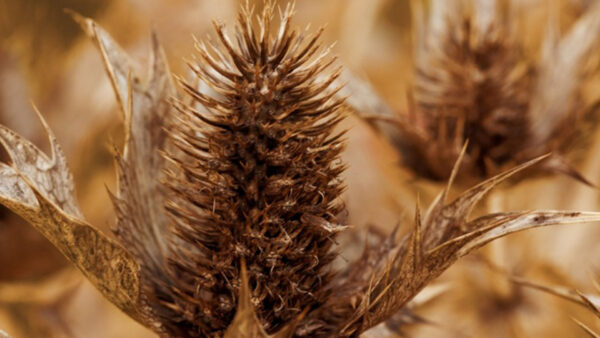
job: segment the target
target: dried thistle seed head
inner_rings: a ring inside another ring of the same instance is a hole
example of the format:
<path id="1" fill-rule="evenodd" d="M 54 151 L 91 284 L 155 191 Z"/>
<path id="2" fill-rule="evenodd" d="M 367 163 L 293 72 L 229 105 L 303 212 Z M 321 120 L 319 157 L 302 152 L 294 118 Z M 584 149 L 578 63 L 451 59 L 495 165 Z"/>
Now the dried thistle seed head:
<path id="1" fill-rule="evenodd" d="M 467 1 L 462 3 L 436 3 L 428 22 L 417 20 L 422 26 L 417 32 L 431 32 L 427 35 L 418 35 L 415 93 L 416 113 L 420 118 L 421 131 L 414 134 L 424 135 L 424 139 L 413 141 L 432 178 L 444 179 L 449 176 L 452 167 L 443 160 L 456 158 L 463 140 L 470 140 L 470 145 L 465 158 L 466 174 L 476 177 L 489 177 L 507 167 L 551 151 L 556 153 L 541 169 L 565 173 L 581 181 L 588 183 L 570 167 L 562 156 L 574 142 L 575 136 L 585 130 L 583 124 L 589 121 L 598 99 L 583 101 L 584 80 L 593 76 L 594 70 L 585 70 L 584 64 L 589 61 L 592 48 L 600 41 L 581 32 L 600 30 L 599 6 L 593 6 L 590 11 L 576 21 L 565 36 L 559 38 L 554 32 L 555 22 L 551 22 L 547 37 L 542 46 L 540 60 L 529 59 L 523 52 L 516 20 L 501 6 L 502 2 Z M 436 145 L 432 147 L 423 145 L 430 142 Z"/>
<path id="2" fill-rule="evenodd" d="M 435 179 L 447 179 L 461 147 L 465 140 L 469 140 L 470 144 L 465 162 L 469 169 L 462 173 L 479 177 L 487 177 L 496 172 L 497 168 L 514 159 L 516 150 L 528 141 L 529 136 L 527 110 L 532 84 L 533 67 L 524 59 L 514 32 L 510 30 L 508 19 L 499 14 L 492 2 L 482 2 L 474 1 L 471 6 L 453 4 L 443 4 L 436 2 L 432 11 L 442 11 L 442 15 L 432 15 L 427 23 L 418 28 L 414 92 L 415 114 L 427 142 L 434 141 L 433 149 L 428 145 L 416 142 L 427 165 L 423 170 Z"/>
<path id="3" fill-rule="evenodd" d="M 584 34 L 589 31 L 600 31 L 600 5 L 595 5 L 572 25 L 567 33 L 560 37 L 550 28 L 542 47 L 541 57 L 526 55 L 523 46 L 523 32 L 518 31 L 518 19 L 504 5 L 505 1 L 431 1 L 427 12 L 422 1 L 413 1 L 415 59 L 414 80 L 409 102 L 408 114 L 396 115 L 380 103 L 354 104 L 361 98 L 356 98 L 349 103 L 399 149 L 405 165 L 424 178 L 441 181 L 447 180 L 464 141 L 470 142 L 459 179 L 463 184 L 492 176 L 510 167 L 552 151 L 554 156 L 539 167 L 538 172 L 562 172 L 588 184 L 569 164 L 565 155 L 575 144 L 583 142 L 591 126 L 597 125 L 592 114 L 597 108 L 598 97 L 586 97 L 586 82 L 597 76 L 598 70 L 588 66 L 593 60 L 591 52 L 600 42 L 596 35 Z M 382 102 L 358 84 L 350 86 L 353 95 L 367 97 L 371 101 Z M 551 21 L 551 28 L 558 24 Z"/>
<path id="4" fill-rule="evenodd" d="M 327 296 L 322 290 L 331 277 L 327 266 L 336 256 L 331 250 L 336 233 L 344 229 L 336 218 L 343 208 L 338 198 L 343 189 L 339 176 L 344 168 L 339 158 L 342 147 L 342 134 L 333 131 L 341 118 L 339 111 L 341 100 L 332 98 L 336 91 L 330 84 L 339 76 L 339 69 L 327 76 L 332 60 L 317 42 L 321 31 L 309 36 L 289 30 L 293 7 L 289 5 L 283 13 L 279 30 L 271 38 L 274 5 L 269 1 L 258 18 L 258 30 L 253 27 L 254 14 L 247 6 L 238 17 L 234 46 L 221 23 L 215 25 L 221 46 L 200 42 L 197 46 L 199 60 L 189 65 L 199 81 L 213 89 L 211 97 L 189 82 L 180 81 L 191 102 L 173 100 L 177 122 L 167 129 L 170 139 L 177 151 L 166 154 L 173 165 L 169 168 L 165 184 L 171 192 L 165 207 L 172 222 L 173 248 L 169 263 L 173 284 L 169 286 L 169 295 L 163 301 L 170 310 L 163 321 L 170 333 L 176 335 L 222 335 L 234 317 L 240 283 L 240 263 L 246 261 L 253 302 L 259 319 L 268 333 L 277 331 L 304 311 L 322 304 Z"/>

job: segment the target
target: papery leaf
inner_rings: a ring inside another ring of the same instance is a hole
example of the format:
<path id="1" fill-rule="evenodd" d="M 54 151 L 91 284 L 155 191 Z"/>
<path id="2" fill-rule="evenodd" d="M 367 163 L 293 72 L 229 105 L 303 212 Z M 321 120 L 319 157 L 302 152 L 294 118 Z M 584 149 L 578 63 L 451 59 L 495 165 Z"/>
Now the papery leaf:
<path id="1" fill-rule="evenodd" d="M 3 184 L 4 197 L 32 208 L 37 205 L 36 200 L 30 189 L 26 188 L 23 181 L 24 178 L 35 184 L 36 188 L 49 200 L 70 216 L 78 218 L 83 218 L 74 199 L 74 186 L 72 182 L 72 176 L 68 168 L 62 151 L 49 127 L 39 112 L 35 110 L 49 138 L 52 155 L 50 159 L 34 145 L 7 127 L 0 125 L 0 141 L 8 153 L 12 162 L 11 168 L 2 164 L 2 172 L 8 184 Z"/>
<path id="2" fill-rule="evenodd" d="M 330 320 L 332 331 L 342 335 L 351 335 L 362 332 L 382 322 L 401 309 L 424 287 L 461 257 L 497 238 L 522 230 L 549 225 L 591 222 L 600 222 L 600 212 L 543 211 L 531 211 L 496 213 L 469 220 L 469 216 L 473 208 L 490 189 L 510 177 L 541 161 L 544 157 L 540 157 L 487 180 L 463 193 L 450 203 L 444 202 L 448 187 L 434 201 L 421 225 L 418 209 L 415 213 L 416 228 L 410 233 L 396 240 L 394 234 L 377 248 L 368 248 L 362 259 L 347 268 L 335 283 L 331 300 L 324 307 L 328 312 L 317 311 L 312 315 L 321 320 Z M 456 164 L 454 171 L 459 170 Z"/>
<path id="3" fill-rule="evenodd" d="M 163 208 L 165 192 L 161 182 L 164 159 L 160 151 L 165 149 L 166 134 L 165 129 L 170 123 L 168 119 L 171 107 L 167 100 L 176 94 L 165 55 L 158 42 L 156 34 L 152 34 L 152 43 L 149 80 L 146 84 L 136 75 L 128 57 L 110 35 L 90 19 L 71 13 L 76 21 L 80 23 L 84 30 L 95 42 L 101 53 L 103 60 L 125 120 L 125 147 L 122 155 L 116 155 L 118 168 L 118 194 L 113 199 L 118 218 L 116 233 L 123 242 L 148 269 L 143 271 L 153 272 L 164 277 L 164 257 L 167 250 L 168 236 L 166 229 L 167 220 Z"/>
<path id="4" fill-rule="evenodd" d="M 574 289 L 560 286 L 550 286 L 537 283 L 518 277 L 511 277 L 511 280 L 515 283 L 519 285 L 535 289 L 557 296 L 587 308 L 599 318 L 600 318 L 600 295 L 590 294 L 586 294 Z"/>
<path id="5" fill-rule="evenodd" d="M 425 288 L 410 301 L 400 310 L 384 322 L 370 329 L 360 336 L 369 337 L 390 337 L 403 336 L 403 329 L 410 325 L 422 324 L 429 325 L 437 325 L 437 324 L 415 313 L 415 309 L 416 309 L 436 300 L 449 290 L 449 286 L 446 284 L 431 284 Z"/>
<path id="6" fill-rule="evenodd" d="M 128 114 L 131 105 L 129 91 L 130 91 L 129 76 L 134 74 L 131 62 L 129 58 L 119 45 L 115 42 L 111 36 L 91 19 L 82 16 L 75 12 L 70 10 L 65 10 L 76 22 L 80 24 L 86 34 L 94 40 L 101 53 L 108 74 L 115 91 L 117 99 L 123 113 Z M 133 83 L 138 84 L 140 79 L 134 76 Z M 129 119 L 125 114 L 124 116 L 125 120 Z M 140 88 L 136 88 L 139 93 Z"/>
<path id="7" fill-rule="evenodd" d="M 565 158 L 557 154 L 553 154 L 543 163 L 543 168 L 551 172 L 556 173 L 562 174 L 573 179 L 590 187 L 594 188 L 598 188 L 595 184 L 588 179 L 581 173 Z"/>
<path id="8" fill-rule="evenodd" d="M 567 224 L 596 222 L 600 221 L 600 212 L 587 212 L 559 211 L 551 210 L 547 211 L 525 212 L 511 219 L 504 219 L 501 224 L 495 225 L 488 231 L 472 239 L 460 249 L 457 253 L 459 257 L 467 254 L 471 251 L 484 245 L 498 238 L 517 232 L 533 228 L 551 225 L 560 225 Z M 504 215 L 498 214 L 499 217 L 507 216 L 511 218 L 509 212 Z M 471 222 L 477 223 L 479 219 Z M 466 234 L 467 237 L 474 232 Z"/>
<path id="9" fill-rule="evenodd" d="M 562 39 L 558 40 L 557 29 L 558 22 L 552 22 L 544 43 L 542 57 L 539 68 L 539 73 L 535 89 L 531 96 L 530 118 L 532 123 L 530 130 L 534 137 L 533 146 L 537 146 L 553 139 L 555 143 L 557 134 L 562 134 L 567 137 L 572 135 L 563 133 L 568 129 L 565 125 L 574 123 L 579 119 L 577 106 L 580 105 L 580 85 L 587 74 L 581 71 L 581 66 L 584 62 L 600 43 L 598 36 L 600 29 L 600 4 L 596 3 L 579 19 Z"/>
<path id="10" fill-rule="evenodd" d="M 11 167 L 4 164 L 0 166 L 2 181 L 0 192 L 0 202 L 30 223 L 58 248 L 101 292 L 108 299 L 133 318 L 140 319 L 136 308 L 139 295 L 139 266 L 124 248 L 84 221 L 73 197 L 73 182 L 61 149 L 56 142 L 57 141 L 40 114 L 40 119 L 48 134 L 53 157 L 49 158 L 34 145 L 6 127 L 0 125 L 0 140 L 12 160 Z"/>

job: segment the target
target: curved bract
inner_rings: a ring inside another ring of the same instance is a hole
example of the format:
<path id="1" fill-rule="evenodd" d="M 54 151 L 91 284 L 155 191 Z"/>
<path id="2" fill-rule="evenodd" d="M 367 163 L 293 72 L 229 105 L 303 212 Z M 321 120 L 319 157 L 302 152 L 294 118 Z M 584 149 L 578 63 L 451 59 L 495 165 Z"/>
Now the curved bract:
<path id="1" fill-rule="evenodd" d="M 4 126 L 0 126 L 0 141 L 11 157 L 11 165 L 0 164 L 0 172 L 2 183 L 0 190 L 0 202 L 30 223 L 56 246 L 102 293 L 108 299 L 133 318 L 140 320 L 138 311 L 139 285 L 139 266 L 130 254 L 119 244 L 107 237 L 98 230 L 84 221 L 75 201 L 72 177 L 68 170 L 64 156 L 54 136 L 40 115 L 41 120 L 49 136 L 52 153 L 51 159 L 31 143 Z"/>

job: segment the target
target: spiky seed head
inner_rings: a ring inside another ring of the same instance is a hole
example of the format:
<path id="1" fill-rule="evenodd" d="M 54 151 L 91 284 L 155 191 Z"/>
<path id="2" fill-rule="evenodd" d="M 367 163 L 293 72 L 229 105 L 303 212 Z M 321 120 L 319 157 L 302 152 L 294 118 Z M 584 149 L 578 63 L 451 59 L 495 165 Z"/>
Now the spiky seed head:
<path id="1" fill-rule="evenodd" d="M 431 152 L 431 146 L 421 145 L 430 151 L 423 149 L 421 161 L 428 162 L 421 171 L 434 179 L 447 179 L 460 149 L 465 140 L 469 140 L 469 147 L 465 161 L 466 174 L 475 177 L 490 177 L 508 162 L 513 163 L 516 153 L 529 140 L 528 101 L 532 88 L 533 68 L 522 57 L 518 43 L 508 24 L 495 8 L 479 8 L 487 5 L 475 4 L 467 9 L 456 9 L 461 6 L 449 5 L 443 18 L 433 17 L 429 23 L 429 36 L 420 36 L 415 76 L 415 109 L 429 144 L 433 143 L 437 149 Z M 488 13 L 494 13 L 491 17 L 485 20 Z"/>
<path id="2" fill-rule="evenodd" d="M 170 334 L 181 336 L 221 336 L 234 317 L 240 282 L 240 263 L 246 262 L 252 298 L 258 317 L 267 332 L 275 332 L 304 311 L 322 304 L 327 296 L 323 288 L 331 277 L 327 266 L 336 256 L 331 250 L 336 233 L 343 229 L 337 218 L 343 208 L 338 198 L 343 189 L 339 176 L 344 169 L 339 158 L 342 147 L 342 134 L 333 131 L 342 117 L 339 112 L 340 102 L 330 84 L 339 76 L 339 70 L 328 72 L 334 60 L 318 43 L 321 30 L 312 36 L 289 29 L 294 6 L 289 4 L 281 16 L 280 30 L 271 36 L 274 5 L 268 1 L 255 24 L 252 8 L 245 7 L 239 15 L 233 43 L 222 24 L 214 23 L 220 46 L 199 42 L 197 46 L 198 60 L 189 64 L 197 79 L 212 91 L 210 95 L 193 84 L 182 80 L 181 85 L 190 98 L 190 103 L 173 100 L 177 121 L 168 131 L 174 150 L 166 155 L 172 163 L 165 183 L 170 192 L 166 207 L 175 237 L 170 263 L 172 283 L 161 298 L 164 323 Z"/>

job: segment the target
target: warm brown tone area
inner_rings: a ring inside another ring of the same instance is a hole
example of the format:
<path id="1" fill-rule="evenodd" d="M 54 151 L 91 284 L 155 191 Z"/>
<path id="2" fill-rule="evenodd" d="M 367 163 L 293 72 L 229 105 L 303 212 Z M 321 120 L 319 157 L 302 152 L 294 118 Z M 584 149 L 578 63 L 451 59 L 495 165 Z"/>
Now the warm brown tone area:
<path id="1" fill-rule="evenodd" d="M 244 1 L 133 0 L 96 2 L 63 0 L 50 5 L 43 1 L 0 2 L 0 170 L 0 203 L 6 207 L 0 216 L 0 337 L 357 337 L 532 337 L 598 336 L 600 308 L 598 279 L 599 229 L 600 136 L 596 116 L 599 99 L 600 4 L 585 0 L 412 0 Z"/>

